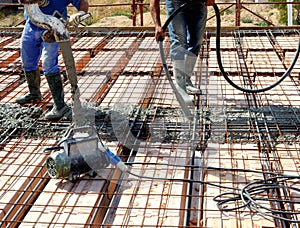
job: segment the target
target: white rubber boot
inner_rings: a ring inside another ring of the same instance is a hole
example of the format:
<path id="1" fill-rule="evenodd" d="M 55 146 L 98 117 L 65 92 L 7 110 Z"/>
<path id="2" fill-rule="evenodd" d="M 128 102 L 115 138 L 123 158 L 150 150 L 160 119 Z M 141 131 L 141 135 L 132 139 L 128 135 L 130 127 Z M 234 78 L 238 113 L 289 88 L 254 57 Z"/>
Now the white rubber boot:
<path id="1" fill-rule="evenodd" d="M 195 87 L 192 82 L 191 80 L 191 76 L 192 76 L 194 72 L 194 68 L 197 60 L 197 56 L 187 55 L 185 57 L 185 65 L 186 79 L 186 89 L 188 93 L 189 94 L 193 95 L 197 95 L 201 94 L 201 90 L 200 89 Z"/>
<path id="2" fill-rule="evenodd" d="M 188 95 L 186 88 L 186 76 L 185 71 L 184 73 L 185 67 L 184 60 L 174 60 L 173 63 L 173 74 L 176 82 L 175 84 L 178 91 L 180 95 L 181 95 L 187 106 L 194 106 L 194 102 L 192 98 Z"/>

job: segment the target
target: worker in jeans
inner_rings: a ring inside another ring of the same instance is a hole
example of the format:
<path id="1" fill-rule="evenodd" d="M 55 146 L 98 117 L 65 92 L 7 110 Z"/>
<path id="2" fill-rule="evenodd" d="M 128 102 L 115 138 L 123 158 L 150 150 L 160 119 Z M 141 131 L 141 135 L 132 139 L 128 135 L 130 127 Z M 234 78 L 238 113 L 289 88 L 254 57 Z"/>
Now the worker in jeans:
<path id="1" fill-rule="evenodd" d="M 64 93 L 60 69 L 58 66 L 58 57 L 59 45 L 54 39 L 52 43 L 48 39 L 46 43 L 43 39 L 43 36 L 45 32 L 45 29 L 38 27 L 31 22 L 26 13 L 24 13 L 26 20 L 21 39 L 21 45 L 20 49 L 22 65 L 27 83 L 28 85 L 29 93 L 22 97 L 17 97 L 16 102 L 20 104 L 25 104 L 38 101 L 41 101 L 40 80 L 40 71 L 38 65 L 41 57 L 42 63 L 42 69 L 47 81 L 53 98 L 54 104 L 52 110 L 45 114 L 45 120 L 52 120 L 61 118 L 70 111 L 70 107 L 64 102 Z M 88 0 L 39 0 L 38 4 L 42 13 L 49 15 L 53 15 L 54 11 L 58 11 L 67 20 L 67 7 L 70 3 L 79 11 L 70 17 L 69 21 L 71 25 L 76 26 L 80 23 L 80 17 L 88 12 Z"/>
<path id="2" fill-rule="evenodd" d="M 214 0 L 208 0 L 208 2 L 204 2 L 203 0 L 190 0 L 193 1 L 199 1 L 199 4 L 194 5 L 185 9 L 175 16 L 168 26 L 168 30 L 170 37 L 171 44 L 170 55 L 173 67 L 173 73 L 176 83 L 176 88 L 188 106 L 194 106 L 194 101 L 188 94 L 201 94 L 201 90 L 193 85 L 191 79 L 200 49 L 202 42 L 206 24 L 207 16 L 207 5 L 213 5 Z M 151 14 L 155 27 L 155 38 L 158 42 L 160 38 L 164 40 L 165 34 L 162 28 L 160 17 L 160 0 L 150 0 L 150 8 Z M 189 0 L 166 0 L 166 7 L 167 15 L 169 16 L 183 4 Z"/>

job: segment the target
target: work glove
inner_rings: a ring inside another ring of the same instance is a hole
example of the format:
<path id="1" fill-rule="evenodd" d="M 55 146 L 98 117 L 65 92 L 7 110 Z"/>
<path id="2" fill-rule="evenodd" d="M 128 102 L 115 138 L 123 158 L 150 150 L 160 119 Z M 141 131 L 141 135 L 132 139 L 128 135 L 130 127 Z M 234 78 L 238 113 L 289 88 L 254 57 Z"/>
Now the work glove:
<path id="1" fill-rule="evenodd" d="M 44 7 L 48 5 L 49 5 L 50 1 L 51 0 L 39 0 L 38 3 L 39 7 Z"/>
<path id="2" fill-rule="evenodd" d="M 70 16 L 69 20 L 69 24 L 74 27 L 77 27 L 81 21 L 82 21 L 90 17 L 92 15 L 89 13 L 87 13 L 83 11 L 81 11 L 77 12 L 77 13 Z"/>
<path id="3" fill-rule="evenodd" d="M 56 41 L 55 39 L 54 32 L 53 30 L 47 30 L 43 33 L 42 38 L 43 41 L 48 43 L 52 43 Z"/>

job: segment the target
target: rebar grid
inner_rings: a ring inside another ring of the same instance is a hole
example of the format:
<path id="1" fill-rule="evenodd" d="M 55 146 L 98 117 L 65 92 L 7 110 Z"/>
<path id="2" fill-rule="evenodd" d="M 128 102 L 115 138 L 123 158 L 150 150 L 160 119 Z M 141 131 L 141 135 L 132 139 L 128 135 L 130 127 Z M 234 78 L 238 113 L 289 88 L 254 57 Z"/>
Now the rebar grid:
<path id="1" fill-rule="evenodd" d="M 272 174 L 253 172 L 262 171 L 299 176 L 299 134 L 300 120 L 298 107 L 299 99 L 299 69 L 297 63 L 291 75 L 282 84 L 268 92 L 257 94 L 246 94 L 231 88 L 220 75 L 216 60 L 214 34 L 207 32 L 192 80 L 202 91 L 203 95 L 195 97 L 194 122 L 186 120 L 162 70 L 157 45 L 152 31 L 125 31 L 99 32 L 72 32 L 72 44 L 82 101 L 91 113 L 89 117 L 94 123 L 101 138 L 109 148 L 117 153 L 128 166 L 131 174 L 123 174 L 111 167 L 94 178 L 84 175 L 75 183 L 65 180 L 51 179 L 47 176 L 44 163 L 47 156 L 42 150 L 53 145 L 61 138 L 72 122 L 67 118 L 53 123 L 43 121 L 43 115 L 52 105 L 52 99 L 45 79 L 42 75 L 42 90 L 43 100 L 33 106 L 20 107 L 13 103 L 15 98 L 26 93 L 27 87 L 21 74 L 20 59 L 17 55 L 10 56 L 7 51 L 18 52 L 19 34 L 4 34 L 0 41 L 0 51 L 4 51 L 0 74 L 1 124 L 1 167 L 0 198 L 2 227 L 29 226 L 78 227 L 109 226 L 120 227 L 225 227 L 229 226 L 244 227 L 295 227 L 299 219 L 299 214 L 286 215 L 291 221 L 285 222 L 278 218 L 262 217 L 261 213 L 245 207 L 237 208 L 242 202 L 234 201 L 226 206 L 234 210 L 223 211 L 218 208 L 214 197 L 242 187 L 254 181 L 267 179 Z M 294 54 L 298 31 L 245 31 L 223 33 L 221 48 L 225 69 L 236 83 L 243 86 L 264 87 L 277 80 L 289 65 Z M 261 197 L 270 200 L 261 203 L 274 209 L 295 212 L 299 211 L 299 192 L 293 189 L 284 188 L 274 192 L 262 193 Z M 66 101 L 71 104 L 71 91 L 69 83 L 64 80 Z M 287 181 L 282 185 L 299 187 L 299 181 Z M 169 38 L 164 43 L 167 57 L 169 50 Z M 64 64 L 60 56 L 60 64 L 65 80 Z M 277 199 L 286 200 L 281 204 Z M 168 58 L 169 68 L 173 69 Z"/>

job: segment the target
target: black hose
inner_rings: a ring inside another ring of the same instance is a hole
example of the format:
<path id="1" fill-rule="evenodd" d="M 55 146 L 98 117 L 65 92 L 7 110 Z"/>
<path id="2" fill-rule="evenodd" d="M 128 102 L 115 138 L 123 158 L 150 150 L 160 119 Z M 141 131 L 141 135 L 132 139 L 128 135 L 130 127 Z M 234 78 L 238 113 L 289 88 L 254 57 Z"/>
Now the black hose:
<path id="1" fill-rule="evenodd" d="M 213 6 L 216 16 L 216 22 L 217 26 L 216 31 L 216 50 L 217 60 L 219 67 L 220 70 L 223 76 L 228 83 L 235 88 L 243 92 L 250 93 L 256 93 L 265 92 L 275 87 L 281 83 L 290 73 L 297 61 L 300 51 L 300 37 L 299 39 L 298 46 L 292 62 L 286 71 L 280 78 L 279 80 L 272 84 L 266 87 L 259 89 L 250 89 L 244 88 L 236 84 L 229 78 L 227 73 L 224 69 L 220 52 L 220 43 L 221 25 L 220 12 L 218 8 L 217 4 L 214 3 Z M 196 4 L 204 4 L 200 2 L 202 1 L 197 1 L 189 0 L 189 1 L 183 4 L 172 13 L 168 18 L 162 27 L 164 32 L 166 31 L 167 27 L 171 21 L 178 13 L 182 11 L 189 6 L 191 6 L 191 7 Z M 165 59 L 164 54 L 162 42 L 164 40 L 160 39 L 159 40 L 159 44 L 160 54 L 163 59 Z M 166 65 L 165 61 L 164 62 L 164 70 L 167 75 L 169 75 L 170 74 L 167 66 Z"/>
<path id="2" fill-rule="evenodd" d="M 286 71 L 281 77 L 278 81 L 264 88 L 258 89 L 247 89 L 239 86 L 234 83 L 228 76 L 223 67 L 221 58 L 220 49 L 220 29 L 221 25 L 220 14 L 217 4 L 214 4 L 213 7 L 215 11 L 216 17 L 217 28 L 216 33 L 216 51 L 218 64 L 222 74 L 227 82 L 232 86 L 235 88 L 244 92 L 251 93 L 255 93 L 264 92 L 269 90 L 280 84 L 290 73 L 297 61 L 299 55 L 300 49 L 300 38 L 299 40 L 297 49 L 293 60 L 289 67 Z"/>

